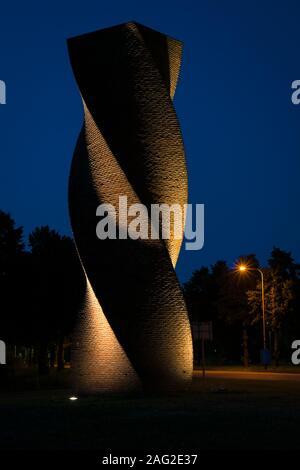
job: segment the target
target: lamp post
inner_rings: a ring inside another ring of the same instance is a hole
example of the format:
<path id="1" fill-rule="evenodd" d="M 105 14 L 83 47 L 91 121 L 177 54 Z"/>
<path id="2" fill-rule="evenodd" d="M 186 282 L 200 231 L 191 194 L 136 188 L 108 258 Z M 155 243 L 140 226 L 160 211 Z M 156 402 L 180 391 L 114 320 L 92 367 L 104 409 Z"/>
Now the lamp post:
<path id="1" fill-rule="evenodd" d="M 248 270 L 254 270 L 259 272 L 261 277 L 261 295 L 262 311 L 263 331 L 263 349 L 266 350 L 266 333 L 265 314 L 265 308 L 264 289 L 264 277 L 262 269 L 249 267 L 245 265 L 241 265 L 237 267 L 240 272 L 250 271 Z"/>

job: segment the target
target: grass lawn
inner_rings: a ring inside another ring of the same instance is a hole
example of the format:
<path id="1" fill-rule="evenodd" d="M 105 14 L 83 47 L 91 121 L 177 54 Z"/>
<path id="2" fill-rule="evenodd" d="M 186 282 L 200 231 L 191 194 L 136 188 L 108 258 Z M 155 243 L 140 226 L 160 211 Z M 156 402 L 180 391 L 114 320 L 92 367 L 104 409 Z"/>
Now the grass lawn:
<path id="1" fill-rule="evenodd" d="M 111 398 L 107 397 L 97 397 L 83 398 L 73 402 L 68 399 L 70 393 L 67 388 L 54 388 L 18 391 L 14 389 L 0 392 L 0 449 L 69 450 L 144 450 L 156 452 L 163 451 L 246 450 L 267 449 L 286 450 L 299 449 L 300 395 L 300 381 L 237 380 L 231 379 L 207 378 L 204 384 L 200 374 L 194 380 L 191 390 L 183 394 L 164 397 Z"/>

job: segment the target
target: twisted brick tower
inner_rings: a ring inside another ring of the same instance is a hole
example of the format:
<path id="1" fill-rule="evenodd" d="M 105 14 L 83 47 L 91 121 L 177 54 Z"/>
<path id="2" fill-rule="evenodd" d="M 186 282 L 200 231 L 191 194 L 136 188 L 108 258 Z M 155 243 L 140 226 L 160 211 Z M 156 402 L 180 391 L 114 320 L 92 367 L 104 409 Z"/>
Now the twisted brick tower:
<path id="1" fill-rule="evenodd" d="M 96 236 L 96 209 L 99 204 L 110 203 L 116 208 L 118 216 L 119 195 L 127 196 L 128 204 L 143 203 L 149 210 L 152 203 L 181 204 L 187 203 L 187 176 L 181 132 L 172 102 L 179 73 L 182 46 L 180 42 L 139 24 L 130 22 L 69 39 L 68 44 L 70 60 L 83 102 L 84 112 L 84 124 L 79 136 L 73 158 L 69 183 L 69 203 L 71 222 L 77 248 L 86 277 L 86 292 L 74 334 L 72 360 L 74 387 L 77 393 L 127 393 L 143 389 L 153 391 L 174 390 L 187 387 L 191 381 L 193 356 L 190 326 L 181 290 L 174 270 L 182 240 L 175 240 L 173 231 L 170 240 L 133 239 L 111 239 L 99 240 Z"/>

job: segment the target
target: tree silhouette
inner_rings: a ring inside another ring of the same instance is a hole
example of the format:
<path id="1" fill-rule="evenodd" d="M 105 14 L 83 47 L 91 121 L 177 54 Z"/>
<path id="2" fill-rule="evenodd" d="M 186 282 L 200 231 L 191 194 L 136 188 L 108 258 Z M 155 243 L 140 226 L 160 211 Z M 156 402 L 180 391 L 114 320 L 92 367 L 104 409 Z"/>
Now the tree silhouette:
<path id="1" fill-rule="evenodd" d="M 29 244 L 31 248 L 33 273 L 32 306 L 34 314 L 34 328 L 38 342 L 38 363 L 40 373 L 47 373 L 49 366 L 48 354 L 50 345 L 54 343 L 57 348 L 57 361 L 59 370 L 63 368 L 62 350 L 65 336 L 71 334 L 76 315 L 77 306 L 83 291 L 84 280 L 82 271 L 73 241 L 69 237 L 63 236 L 46 226 L 42 226 L 35 229 L 29 236 Z"/>
<path id="2" fill-rule="evenodd" d="M 58 371 L 64 368 L 64 346 L 66 339 L 71 338 L 78 308 L 84 294 L 85 278 L 73 240 L 46 226 L 36 227 L 29 236 L 29 251 L 25 251 L 23 239 L 23 227 L 17 227 L 12 217 L 4 211 L 0 211 L 0 314 L 1 336 L 10 346 L 26 346 L 31 353 L 31 359 L 37 360 L 39 373 L 46 373 L 56 362 Z M 183 288 L 189 314 L 192 321 L 213 321 L 213 342 L 207 349 L 222 362 L 238 362 L 242 354 L 245 367 L 249 362 L 249 355 L 257 353 L 261 344 L 261 284 L 258 274 L 252 269 L 242 273 L 229 267 L 225 261 L 218 261 L 209 267 L 204 266 L 194 272 Z M 290 253 L 274 246 L 267 267 L 263 268 L 265 285 L 265 300 L 267 328 L 271 334 L 270 343 L 277 364 L 279 357 L 289 357 L 291 343 L 300 332 L 300 265 L 295 262 Z M 257 268 L 259 264 L 255 254 L 238 257 L 238 264 L 245 264 L 250 268 Z"/>
<path id="3" fill-rule="evenodd" d="M 16 317 L 22 310 L 22 299 L 24 290 L 22 280 L 23 269 L 25 260 L 25 256 L 23 238 L 23 227 L 17 227 L 12 217 L 7 213 L 0 211 L 0 291 L 1 295 L 0 299 L 1 305 L 0 314 L 1 330 L 4 339 L 8 342 L 15 344 L 20 334 Z"/>

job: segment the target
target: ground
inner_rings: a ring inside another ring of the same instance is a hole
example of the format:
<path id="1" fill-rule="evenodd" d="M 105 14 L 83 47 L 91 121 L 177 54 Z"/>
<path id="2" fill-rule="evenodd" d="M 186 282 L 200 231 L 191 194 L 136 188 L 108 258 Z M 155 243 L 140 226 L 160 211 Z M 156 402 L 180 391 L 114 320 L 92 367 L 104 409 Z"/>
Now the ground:
<path id="1" fill-rule="evenodd" d="M 220 370 L 222 371 L 210 371 L 204 381 L 200 371 L 195 371 L 191 390 L 183 394 L 161 397 L 118 398 L 100 397 L 81 398 L 73 402 L 68 399 L 71 392 L 66 388 L 40 390 L 40 389 L 18 391 L 14 390 L 0 392 L 0 449 L 71 450 L 107 450 L 168 451 L 239 450 L 271 449 L 282 450 L 295 450 L 299 448 L 300 397 L 300 374 L 259 372 L 244 373 L 240 371 Z"/>

